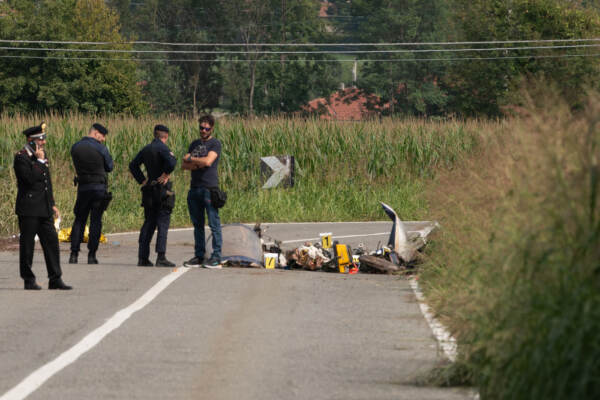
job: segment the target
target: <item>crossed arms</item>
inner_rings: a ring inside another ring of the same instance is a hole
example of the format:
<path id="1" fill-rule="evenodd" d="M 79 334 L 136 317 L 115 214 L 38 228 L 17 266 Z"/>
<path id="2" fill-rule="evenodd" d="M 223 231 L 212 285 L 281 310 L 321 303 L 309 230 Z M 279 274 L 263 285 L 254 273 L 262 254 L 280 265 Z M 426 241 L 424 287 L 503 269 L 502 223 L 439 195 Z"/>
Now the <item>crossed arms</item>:
<path id="1" fill-rule="evenodd" d="M 207 156 L 203 157 L 194 157 L 188 152 L 183 158 L 182 169 L 187 170 L 194 170 L 211 166 L 213 162 L 217 159 L 218 155 L 215 151 L 209 151 Z"/>

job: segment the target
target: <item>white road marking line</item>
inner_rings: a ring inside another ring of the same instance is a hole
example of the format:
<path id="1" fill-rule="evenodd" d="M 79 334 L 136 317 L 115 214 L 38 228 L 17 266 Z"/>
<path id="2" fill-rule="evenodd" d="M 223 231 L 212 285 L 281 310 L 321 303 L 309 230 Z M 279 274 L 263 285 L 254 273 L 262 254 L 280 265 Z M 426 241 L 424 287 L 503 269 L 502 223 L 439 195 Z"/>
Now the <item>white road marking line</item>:
<path id="1" fill-rule="evenodd" d="M 452 362 L 456 362 L 457 350 L 457 344 L 455 339 L 437 319 L 433 315 L 430 311 L 429 307 L 425 302 L 425 298 L 418 284 L 417 280 L 413 279 L 410 279 L 409 283 L 419 303 L 420 308 L 434 335 L 439 344 L 442 348 L 448 359 Z"/>
<path id="2" fill-rule="evenodd" d="M 383 232 L 381 233 L 364 234 L 358 235 L 354 235 L 336 236 L 332 236 L 333 239 L 342 239 L 360 237 L 375 236 L 388 235 L 391 233 L 389 232 Z M 316 238 L 300 239 L 281 241 L 282 244 L 301 242 L 310 242 L 319 241 L 322 239 L 319 237 Z M 271 242 L 267 243 L 264 244 L 268 245 L 273 245 L 274 243 L 275 242 Z"/>
<path id="3" fill-rule="evenodd" d="M 303 225 L 314 224 L 318 225 L 323 224 L 388 224 L 392 225 L 390 221 L 365 221 L 345 222 L 303 222 L 281 223 L 271 223 L 265 222 L 261 225 Z M 133 234 L 138 234 L 139 236 L 139 231 L 133 231 L 129 232 L 119 232 L 106 234 L 107 237 L 113 236 L 117 236 Z M 187 231 L 191 231 L 195 228 L 190 227 L 188 228 L 181 228 L 169 229 L 169 232 Z M 246 223 L 243 225 L 250 226 L 254 226 L 254 223 Z M 420 222 L 418 221 L 402 221 L 405 223 Z"/>
<path id="4" fill-rule="evenodd" d="M 36 390 L 54 375 L 70 364 L 74 362 L 82 355 L 93 348 L 105 337 L 111 332 L 116 329 L 122 324 L 134 313 L 142 309 L 161 293 L 166 287 L 190 269 L 183 267 L 179 267 L 173 272 L 165 276 L 137 300 L 127 307 L 119 311 L 106 321 L 103 325 L 91 332 L 75 345 L 60 355 L 52 361 L 44 365 L 32 373 L 17 385 L 0 397 L 0 400 L 20 400 L 24 399 Z"/>

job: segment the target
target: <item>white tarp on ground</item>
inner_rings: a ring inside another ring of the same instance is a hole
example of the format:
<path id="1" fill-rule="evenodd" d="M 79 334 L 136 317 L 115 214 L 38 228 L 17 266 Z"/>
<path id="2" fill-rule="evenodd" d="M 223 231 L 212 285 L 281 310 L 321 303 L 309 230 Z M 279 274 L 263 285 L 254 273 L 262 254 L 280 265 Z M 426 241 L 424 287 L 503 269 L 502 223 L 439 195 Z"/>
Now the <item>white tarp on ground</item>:
<path id="1" fill-rule="evenodd" d="M 236 223 L 230 224 L 222 225 L 222 236 L 223 238 L 221 260 L 224 262 L 229 261 L 234 263 L 249 264 L 253 263 L 261 265 L 264 263 L 262 245 L 260 239 L 253 229 L 246 225 Z M 206 246 L 208 255 L 212 254 L 212 234 L 208 236 Z"/>

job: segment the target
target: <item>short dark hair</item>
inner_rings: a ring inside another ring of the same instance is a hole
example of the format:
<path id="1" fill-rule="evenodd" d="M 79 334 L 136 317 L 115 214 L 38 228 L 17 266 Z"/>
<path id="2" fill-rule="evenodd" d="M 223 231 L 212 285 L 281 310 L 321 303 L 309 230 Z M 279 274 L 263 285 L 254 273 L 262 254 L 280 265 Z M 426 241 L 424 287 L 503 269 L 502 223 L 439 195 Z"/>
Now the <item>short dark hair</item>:
<path id="1" fill-rule="evenodd" d="M 163 132 L 169 134 L 170 131 L 169 131 L 168 127 L 165 126 L 160 124 L 156 124 L 154 128 L 154 136 L 157 137 L 159 136 L 159 132 Z"/>
<path id="2" fill-rule="evenodd" d="M 94 123 L 91 127 L 100 133 L 105 136 L 108 134 L 108 129 L 99 123 Z"/>
<path id="3" fill-rule="evenodd" d="M 199 121 L 198 119 L 199 124 L 206 123 L 207 123 L 212 127 L 214 127 L 215 121 L 214 117 L 212 115 L 208 114 L 205 115 L 199 118 Z"/>

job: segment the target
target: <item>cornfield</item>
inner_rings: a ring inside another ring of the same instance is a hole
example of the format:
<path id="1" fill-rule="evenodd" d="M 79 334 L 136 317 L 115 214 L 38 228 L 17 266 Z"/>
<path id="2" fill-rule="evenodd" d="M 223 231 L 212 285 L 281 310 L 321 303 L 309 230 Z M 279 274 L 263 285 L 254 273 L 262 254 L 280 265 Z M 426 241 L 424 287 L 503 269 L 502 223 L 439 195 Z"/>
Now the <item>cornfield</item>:
<path id="1" fill-rule="evenodd" d="M 495 123 L 469 122 L 430 122 L 416 119 L 408 120 L 391 119 L 362 122 L 334 122 L 315 120 L 276 118 L 255 119 L 223 118 L 217 121 L 215 136 L 222 142 L 223 150 L 219 168 L 221 186 L 228 192 L 229 200 L 221 214 L 223 222 L 357 220 L 383 219 L 378 200 L 393 205 L 404 219 L 426 218 L 426 205 L 421 196 L 422 189 L 438 170 L 451 168 L 458 161 L 476 150 L 484 132 L 494 127 Z M 33 116 L 0 115 L 0 170 L 4 188 L 0 210 L 0 236 L 17 232 L 14 204 L 16 188 L 12 164 L 14 154 L 25 142 L 21 130 L 45 121 L 48 126 L 47 150 L 51 164 L 56 202 L 63 215 L 63 226 L 71 223 L 76 190 L 71 183 L 74 173 L 70 157 L 70 147 L 84 135 L 94 121 L 102 122 L 110 131 L 106 142 L 115 162 L 115 169 L 109 176 L 109 188 L 115 197 L 104 219 L 106 232 L 139 228 L 142 220 L 139 187 L 128 172 L 128 164 L 142 147 L 151 141 L 153 126 L 158 123 L 166 124 L 171 132 L 168 145 L 179 160 L 187 152 L 189 144 L 198 137 L 197 122 L 180 117 L 165 118 L 114 116 L 105 118 L 81 114 L 62 115 L 49 114 Z M 288 189 L 261 190 L 260 157 L 272 155 L 293 155 L 296 160 L 296 186 Z M 172 219 L 172 227 L 190 225 L 185 196 L 190 177 L 178 167 L 173 176 L 174 186 L 178 197 Z"/>

